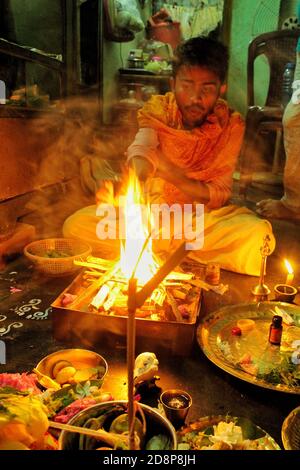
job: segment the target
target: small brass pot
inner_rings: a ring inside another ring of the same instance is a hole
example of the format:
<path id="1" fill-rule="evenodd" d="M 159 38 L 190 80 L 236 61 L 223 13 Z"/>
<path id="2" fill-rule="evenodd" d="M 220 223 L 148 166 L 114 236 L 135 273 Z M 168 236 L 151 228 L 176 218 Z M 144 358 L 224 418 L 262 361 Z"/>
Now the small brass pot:
<path id="1" fill-rule="evenodd" d="M 298 292 L 296 288 L 292 286 L 285 284 L 276 284 L 274 288 L 275 295 L 275 299 L 279 301 L 290 303 L 292 303 L 293 302 L 295 297 Z"/>

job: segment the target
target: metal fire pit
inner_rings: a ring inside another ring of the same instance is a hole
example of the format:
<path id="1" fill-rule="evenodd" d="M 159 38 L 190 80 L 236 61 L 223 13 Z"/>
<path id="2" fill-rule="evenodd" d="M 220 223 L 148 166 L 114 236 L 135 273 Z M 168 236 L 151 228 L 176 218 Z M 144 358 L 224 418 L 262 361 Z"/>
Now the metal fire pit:
<path id="1" fill-rule="evenodd" d="M 62 300 L 67 293 L 75 295 L 82 289 L 83 279 L 83 272 L 75 278 L 75 279 L 59 296 L 52 304 L 52 313 L 53 335 L 59 341 L 65 342 L 71 345 L 76 345 L 80 344 L 86 348 L 105 346 L 111 348 L 126 346 L 126 330 L 127 320 L 126 309 L 123 315 L 110 315 L 92 311 L 89 311 L 88 304 L 92 299 L 78 309 L 72 309 L 62 306 Z M 200 309 L 201 293 L 201 289 L 197 287 L 197 294 L 193 303 L 193 310 L 188 321 L 164 321 L 141 318 L 136 317 L 136 349 L 137 353 L 149 350 L 158 353 L 161 351 L 167 351 L 172 354 L 184 356 L 189 354 L 192 347 L 196 329 L 196 325 Z"/>

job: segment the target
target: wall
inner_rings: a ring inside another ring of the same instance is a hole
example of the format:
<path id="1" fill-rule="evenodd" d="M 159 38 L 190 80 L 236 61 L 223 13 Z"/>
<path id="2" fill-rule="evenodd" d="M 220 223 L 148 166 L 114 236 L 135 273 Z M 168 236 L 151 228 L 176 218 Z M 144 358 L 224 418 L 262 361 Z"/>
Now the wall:
<path id="1" fill-rule="evenodd" d="M 24 194 L 34 188 L 39 164 L 47 148 L 51 141 L 48 134 L 41 132 L 44 128 L 45 124 L 42 117 L 39 119 L 31 119 L 0 117 L 0 137 L 1 141 L 0 156 L 0 200 L 9 198 L 19 194 Z"/>
<path id="2" fill-rule="evenodd" d="M 264 32 L 280 29 L 283 21 L 290 16 L 295 16 L 297 3 L 298 0 L 232 0 L 232 15 L 230 37 L 230 60 L 228 80 L 228 89 L 227 98 L 231 106 L 245 115 L 247 107 L 247 63 L 248 45 L 251 40 L 258 35 Z M 259 78 L 255 83 L 256 95 L 255 93 L 256 104 L 260 105 L 264 104 L 269 82 L 268 64 L 264 57 L 259 57 L 255 64 L 255 76 Z"/>
<path id="3" fill-rule="evenodd" d="M 232 19 L 230 35 L 230 60 L 227 98 L 231 106 L 245 115 L 247 104 L 247 63 L 248 45 L 252 38 L 264 32 L 271 31 L 277 29 L 280 3 L 280 0 L 271 0 L 271 2 L 256 0 L 232 0 Z M 259 58 L 257 65 L 257 71 L 259 72 L 260 82 L 256 84 L 256 88 L 257 92 L 256 97 L 258 105 L 263 103 L 268 85 L 268 67 L 263 58 Z M 261 5 L 269 5 L 267 8 Z"/>
<path id="4" fill-rule="evenodd" d="M 0 117 L 0 136 L 1 140 L 0 157 L 0 200 L 30 191 L 34 187 L 38 166 L 44 154 L 49 142 L 47 135 L 41 132 L 44 125 L 43 119 L 23 119 L 19 115 L 10 117 L 4 111 Z M 61 53 L 62 49 L 62 28 L 60 0 L 5 0 L 1 0 L 2 13 L 6 28 L 4 36 L 22 45 L 33 47 L 52 53 Z M 44 68 L 40 69 L 31 65 L 26 69 L 29 73 L 27 77 L 29 84 L 39 83 L 38 79 L 52 87 L 53 78 L 48 70 Z M 22 78 L 20 82 L 13 83 L 14 87 L 25 86 Z M 5 17 L 9 13 L 13 15 L 9 18 Z M 10 67 L 11 76 L 14 70 Z"/>
<path id="5" fill-rule="evenodd" d="M 62 33 L 61 10 L 61 0 L 10 0 L 10 6 L 14 19 L 17 43 L 38 48 L 50 53 L 62 53 Z"/>

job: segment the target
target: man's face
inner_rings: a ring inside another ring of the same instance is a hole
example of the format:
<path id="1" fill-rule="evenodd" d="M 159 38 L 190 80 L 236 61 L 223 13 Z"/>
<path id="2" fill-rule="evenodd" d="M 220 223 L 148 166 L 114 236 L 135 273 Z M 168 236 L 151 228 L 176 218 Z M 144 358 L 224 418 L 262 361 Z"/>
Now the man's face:
<path id="1" fill-rule="evenodd" d="M 226 86 L 221 84 L 220 80 L 216 74 L 208 69 L 197 66 L 183 66 L 178 69 L 176 76 L 172 81 L 172 88 L 174 92 L 177 104 L 182 114 L 184 127 L 188 129 L 192 129 L 201 125 L 209 114 L 211 113 L 220 94 L 225 91 Z"/>

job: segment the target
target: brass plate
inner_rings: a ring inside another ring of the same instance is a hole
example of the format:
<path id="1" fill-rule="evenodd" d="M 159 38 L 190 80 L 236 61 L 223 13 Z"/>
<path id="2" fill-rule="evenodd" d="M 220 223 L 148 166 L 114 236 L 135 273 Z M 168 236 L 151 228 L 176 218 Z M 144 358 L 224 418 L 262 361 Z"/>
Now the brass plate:
<path id="1" fill-rule="evenodd" d="M 290 360 L 295 357 L 295 350 L 291 346 L 295 340 L 300 340 L 300 306 L 279 302 L 262 302 L 235 305 L 222 308 L 202 319 L 197 330 L 197 341 L 207 358 L 223 370 L 236 377 L 247 382 L 269 389 L 296 394 L 300 394 L 300 364 L 296 365 Z M 283 323 L 283 331 L 281 345 L 277 346 L 271 345 L 268 340 L 270 324 L 274 313 L 272 312 L 276 305 L 286 311 L 294 320 L 296 326 L 288 326 Z M 237 321 L 242 319 L 250 319 L 255 321 L 254 328 L 240 336 L 232 335 L 232 328 L 237 326 Z M 248 364 L 244 362 L 247 356 L 252 359 Z M 287 371 L 287 361 L 291 368 L 292 372 Z"/>
<path id="2" fill-rule="evenodd" d="M 36 369 L 41 373 L 53 379 L 55 379 L 52 373 L 53 368 L 56 363 L 63 360 L 68 361 L 78 370 L 82 369 L 91 368 L 103 367 L 104 371 L 103 373 L 97 373 L 97 378 L 93 379 L 94 384 L 100 388 L 108 371 L 108 365 L 106 360 L 99 354 L 95 352 L 84 349 L 65 349 L 54 352 L 42 358 L 36 366 Z M 80 383 L 87 382 L 85 380 Z"/>
<path id="3" fill-rule="evenodd" d="M 219 416 L 209 416 L 201 418 L 178 431 L 177 433 L 178 443 L 185 442 L 185 436 L 188 432 L 192 436 L 196 437 L 199 433 L 203 433 L 209 436 L 213 434 L 213 426 L 222 421 L 229 423 L 229 422 L 233 422 L 236 426 L 240 426 L 242 430 L 243 439 L 255 440 L 260 444 L 261 450 L 281 450 L 280 446 L 276 442 L 268 433 L 248 419 L 248 418 L 217 415 Z M 212 445 L 207 442 L 203 441 L 197 450 L 201 450 L 201 447 L 207 445 Z M 190 450 L 195 450 L 191 448 Z"/>

